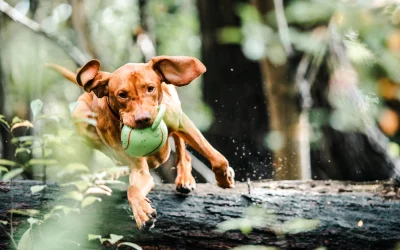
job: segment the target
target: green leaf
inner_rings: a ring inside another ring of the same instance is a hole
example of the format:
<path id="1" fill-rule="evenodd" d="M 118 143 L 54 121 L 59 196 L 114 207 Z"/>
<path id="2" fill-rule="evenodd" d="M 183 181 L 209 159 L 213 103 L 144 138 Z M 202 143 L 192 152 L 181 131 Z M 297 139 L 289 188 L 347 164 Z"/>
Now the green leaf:
<path id="1" fill-rule="evenodd" d="M 61 169 L 57 175 L 59 177 L 61 177 L 65 175 L 69 175 L 72 174 L 85 172 L 85 173 L 89 172 L 89 168 L 85 165 L 80 163 L 71 163 Z"/>
<path id="2" fill-rule="evenodd" d="M 73 191 L 69 192 L 62 197 L 68 199 L 73 199 L 78 201 L 82 201 L 84 196 L 83 195 L 83 194 L 77 191 Z"/>
<path id="3" fill-rule="evenodd" d="M 257 9 L 254 5 L 245 3 L 238 3 L 236 4 L 237 6 L 236 11 L 240 17 L 242 22 L 251 22 L 260 23 L 262 22 L 262 18 L 259 11 Z"/>
<path id="4" fill-rule="evenodd" d="M 31 209 L 22 210 L 16 209 L 10 209 L 12 210 L 8 210 L 8 213 L 24 215 L 28 216 L 32 216 L 31 217 L 36 215 L 40 213 L 40 211 L 39 210 Z"/>
<path id="5" fill-rule="evenodd" d="M 231 230 L 241 230 L 242 233 L 247 234 L 251 232 L 253 227 L 252 226 L 252 222 L 250 219 L 244 218 L 239 218 L 237 219 L 233 219 L 225 221 L 217 225 L 217 231 L 221 232 L 225 232 Z"/>
<path id="6" fill-rule="evenodd" d="M 89 168 L 85 165 L 80 163 L 72 163 L 68 164 L 65 168 L 66 169 L 73 172 L 89 172 Z"/>
<path id="7" fill-rule="evenodd" d="M 39 114 L 42 109 L 43 105 L 43 102 L 41 100 L 37 99 L 33 101 L 32 101 L 30 105 L 32 112 L 34 120 L 38 114 Z"/>
<path id="8" fill-rule="evenodd" d="M 296 218 L 298 219 L 293 219 L 285 222 L 282 226 L 282 231 L 285 233 L 290 234 L 294 234 L 311 231 L 315 229 L 320 226 L 320 222 L 319 220 L 315 220 Z"/>
<path id="9" fill-rule="evenodd" d="M 41 115 L 36 117 L 35 122 L 42 119 L 51 119 L 57 121 L 59 121 L 59 116 L 56 114 L 53 114 L 49 115 Z"/>
<path id="10" fill-rule="evenodd" d="M 9 172 L 9 171 L 6 167 L 2 166 L 0 166 L 0 172 Z"/>
<path id="11" fill-rule="evenodd" d="M 102 238 L 102 236 L 101 235 L 89 234 L 88 235 L 88 239 L 89 241 L 98 239 L 101 240 Z"/>
<path id="12" fill-rule="evenodd" d="M 19 242 L 18 243 L 17 250 L 33 250 L 34 248 L 34 243 L 31 234 L 31 228 L 28 228 L 24 233 L 21 238 Z"/>
<path id="13" fill-rule="evenodd" d="M 124 237 L 120 235 L 110 234 L 110 239 L 107 240 L 112 244 L 115 244 L 117 242 Z"/>
<path id="14" fill-rule="evenodd" d="M 87 196 L 89 197 L 85 197 L 82 201 L 81 204 L 81 208 L 84 208 L 92 204 L 96 201 L 102 202 L 100 201 L 102 201 L 101 198 L 96 197 L 92 196 Z"/>
<path id="15" fill-rule="evenodd" d="M 10 128 L 10 125 L 9 124 L 5 119 L 4 115 L 0 115 L 0 123 L 4 124 L 7 128 Z"/>
<path id="16" fill-rule="evenodd" d="M 82 192 L 88 189 L 88 187 L 92 185 L 89 181 L 83 180 L 78 180 L 80 181 L 68 182 L 70 183 L 61 184 L 60 186 L 64 187 L 73 185 L 81 192 Z"/>
<path id="17" fill-rule="evenodd" d="M 34 224 L 39 224 L 40 221 L 37 219 L 31 217 L 26 221 L 32 226 Z"/>
<path id="18" fill-rule="evenodd" d="M 69 214 L 71 211 L 74 212 L 79 213 L 80 211 L 80 209 L 78 208 L 74 208 L 67 206 L 61 205 L 57 205 L 59 206 L 55 206 L 51 211 L 51 213 L 52 213 L 58 210 L 62 210 L 65 215 Z M 66 198 L 68 198 L 75 199 L 70 197 L 65 197 Z M 74 197 L 79 199 L 78 195 L 77 197 Z M 73 194 L 72 196 L 74 196 Z"/>
<path id="19" fill-rule="evenodd" d="M 95 119 L 87 118 L 77 118 L 79 119 L 74 119 L 75 124 L 76 123 L 80 122 L 84 122 L 94 126 L 97 126 L 97 121 Z"/>
<path id="20" fill-rule="evenodd" d="M 9 160 L 4 159 L 0 159 L 0 165 L 10 166 L 14 166 L 18 165 L 16 162 Z"/>
<path id="21" fill-rule="evenodd" d="M 34 136 L 22 136 L 18 137 L 15 137 L 10 141 L 15 144 L 16 143 L 20 142 L 33 141 L 35 139 Z"/>
<path id="22" fill-rule="evenodd" d="M 393 12 L 392 15 L 391 20 L 394 25 L 398 25 L 400 22 L 400 6 L 397 6 Z"/>
<path id="23" fill-rule="evenodd" d="M 28 154 L 32 153 L 31 152 L 31 150 L 27 148 L 21 147 L 22 148 L 17 148 L 14 155 L 16 156 L 18 154 L 26 152 Z"/>
<path id="24" fill-rule="evenodd" d="M 38 165 L 57 165 L 58 163 L 59 162 L 53 159 L 32 159 L 27 163 L 29 166 Z"/>
<path id="25" fill-rule="evenodd" d="M 322 35 L 316 35 L 311 32 L 300 31 L 300 30 L 294 28 L 290 28 L 289 30 L 290 40 L 296 48 L 296 49 L 304 52 L 309 54 L 316 55 L 322 51 L 326 51 L 328 43 L 327 39 Z"/>
<path id="26" fill-rule="evenodd" d="M 3 176 L 3 181 L 8 181 L 21 174 L 24 170 L 23 168 L 16 168 L 18 169 L 14 169 L 10 171 Z"/>
<path id="27" fill-rule="evenodd" d="M 34 185 L 36 186 L 31 186 L 30 189 L 32 194 L 33 194 L 37 193 L 41 191 L 48 186 L 46 185 Z"/>
<path id="28" fill-rule="evenodd" d="M 227 27 L 220 28 L 217 32 L 217 39 L 219 43 L 224 44 L 240 44 L 242 40 L 242 35 L 241 31 L 239 27 L 231 27 L 227 26 Z"/>
<path id="29" fill-rule="evenodd" d="M 8 221 L 0 220 L 0 223 L 4 225 L 7 225 L 8 223 Z"/>
<path id="30" fill-rule="evenodd" d="M 123 242 L 119 244 L 118 247 L 120 247 L 122 245 L 131 247 L 138 250 L 142 250 L 142 248 L 138 245 L 133 243 L 127 242 Z"/>
<path id="31" fill-rule="evenodd" d="M 59 129 L 58 132 L 59 137 L 63 140 L 67 140 L 71 138 L 71 136 L 73 136 L 75 132 L 73 130 L 69 129 Z"/>
<path id="32" fill-rule="evenodd" d="M 344 40 L 344 45 L 345 45 L 347 50 L 346 50 L 348 58 L 354 63 L 357 64 L 364 64 L 369 65 L 375 62 L 376 61 L 375 56 L 372 52 L 372 51 L 368 49 L 365 45 L 357 41 L 348 40 Z"/>
<path id="33" fill-rule="evenodd" d="M 43 137 L 46 143 L 57 143 L 61 144 L 62 142 L 61 138 L 58 136 L 56 136 L 52 134 L 44 134 Z"/>
<path id="34" fill-rule="evenodd" d="M 14 116 L 11 123 L 12 125 L 19 122 L 23 122 L 24 120 L 17 116 Z"/>
<path id="35" fill-rule="evenodd" d="M 9 172 L 9 171 L 6 167 L 2 166 L 0 166 L 0 172 Z"/>
<path id="36" fill-rule="evenodd" d="M 61 217 L 58 213 L 51 213 L 53 212 L 45 214 L 43 216 L 43 220 L 47 220 L 54 216 L 58 216 L 58 218 L 62 218 Z"/>
<path id="37" fill-rule="evenodd" d="M 327 4 L 323 1 L 291 1 L 285 9 L 285 15 L 287 19 L 288 23 L 307 24 L 313 24 L 326 21 L 330 19 L 332 15 L 335 10 L 335 4 Z"/>

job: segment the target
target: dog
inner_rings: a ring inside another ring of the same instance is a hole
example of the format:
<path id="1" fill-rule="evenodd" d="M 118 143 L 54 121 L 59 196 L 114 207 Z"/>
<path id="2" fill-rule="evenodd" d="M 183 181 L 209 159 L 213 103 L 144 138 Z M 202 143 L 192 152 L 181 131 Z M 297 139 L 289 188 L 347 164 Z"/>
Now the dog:
<path id="1" fill-rule="evenodd" d="M 73 113 L 73 117 L 80 121 L 76 125 L 78 133 L 88 138 L 96 148 L 130 168 L 129 181 L 129 187 L 127 193 L 128 200 L 133 212 L 134 218 L 139 229 L 153 228 L 157 213 L 146 196 L 154 186 L 153 178 L 150 174 L 149 169 L 158 167 L 168 159 L 171 150 L 168 142 L 156 153 L 150 156 L 135 158 L 127 154 L 121 144 L 121 129 L 123 125 L 135 128 L 145 128 L 151 126 L 157 114 L 157 108 L 162 103 L 166 105 L 166 112 L 163 119 L 167 126 L 169 135 L 174 139 L 177 156 L 177 165 L 176 190 L 181 193 L 189 193 L 195 189 L 196 183 L 191 173 L 191 159 L 186 149 L 185 142 L 209 160 L 216 179 L 217 185 L 223 188 L 234 188 L 234 172 L 225 157 L 211 146 L 194 124 L 183 112 L 176 88 L 187 85 L 206 71 L 206 67 L 196 58 L 183 56 L 157 56 L 147 63 L 128 63 L 111 73 L 100 70 L 100 61 L 95 59 L 88 62 L 75 73 L 59 65 L 48 65 L 85 90 L 78 100 L 78 105 Z M 87 119 L 96 119 L 97 126 L 87 123 Z"/>

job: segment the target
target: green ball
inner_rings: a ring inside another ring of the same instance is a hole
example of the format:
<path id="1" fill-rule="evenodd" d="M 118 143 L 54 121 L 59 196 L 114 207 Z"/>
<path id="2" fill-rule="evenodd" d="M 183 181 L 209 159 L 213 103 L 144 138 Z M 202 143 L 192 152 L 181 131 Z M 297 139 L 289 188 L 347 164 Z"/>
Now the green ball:
<path id="1" fill-rule="evenodd" d="M 123 126 L 121 133 L 121 143 L 124 149 L 130 156 L 135 157 L 142 157 L 146 156 L 151 155 L 159 151 L 165 144 L 167 140 L 168 135 L 168 131 L 167 127 L 165 123 L 162 119 L 165 113 L 166 108 L 164 104 L 160 104 L 157 116 L 151 127 L 146 128 L 142 129 L 135 129 L 128 126 Z"/>

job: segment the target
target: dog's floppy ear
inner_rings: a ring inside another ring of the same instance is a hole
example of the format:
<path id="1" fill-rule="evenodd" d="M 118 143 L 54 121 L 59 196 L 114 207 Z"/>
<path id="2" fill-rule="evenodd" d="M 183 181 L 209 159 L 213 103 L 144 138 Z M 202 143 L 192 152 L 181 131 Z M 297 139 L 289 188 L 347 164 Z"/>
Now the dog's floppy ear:
<path id="1" fill-rule="evenodd" d="M 79 69 L 76 78 L 78 84 L 83 87 L 86 92 L 90 92 L 93 91 L 98 98 L 102 98 L 104 96 L 108 95 L 108 82 L 110 73 L 106 72 L 99 71 L 100 67 L 100 61 L 96 59 L 92 59 L 94 60 L 89 61 L 86 65 Z"/>
<path id="2" fill-rule="evenodd" d="M 153 68 L 161 77 L 164 82 L 172 84 L 176 86 L 183 86 L 188 84 L 199 76 L 206 71 L 206 67 L 197 59 L 193 57 L 181 56 L 157 56 L 151 60 L 150 64 Z"/>

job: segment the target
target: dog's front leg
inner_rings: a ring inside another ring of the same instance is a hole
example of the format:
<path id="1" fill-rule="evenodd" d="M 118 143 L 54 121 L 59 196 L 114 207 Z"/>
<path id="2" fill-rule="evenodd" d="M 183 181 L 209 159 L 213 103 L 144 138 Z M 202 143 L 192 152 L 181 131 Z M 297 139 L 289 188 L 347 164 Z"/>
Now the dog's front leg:
<path id="1" fill-rule="evenodd" d="M 149 229 L 153 227 L 156 219 L 156 210 L 151 207 L 150 200 L 146 196 L 154 186 L 153 178 L 150 174 L 146 159 L 144 157 L 138 158 L 132 161 L 129 179 L 130 183 L 127 193 L 128 200 L 133 212 L 134 218 L 136 222 L 139 229 Z"/>
<path id="2" fill-rule="evenodd" d="M 228 161 L 224 156 L 211 146 L 209 142 L 205 138 L 189 118 L 182 112 L 178 130 L 176 133 L 181 137 L 191 146 L 209 160 L 211 164 L 217 183 L 217 185 L 223 188 L 234 188 L 234 171 L 229 165 Z"/>

